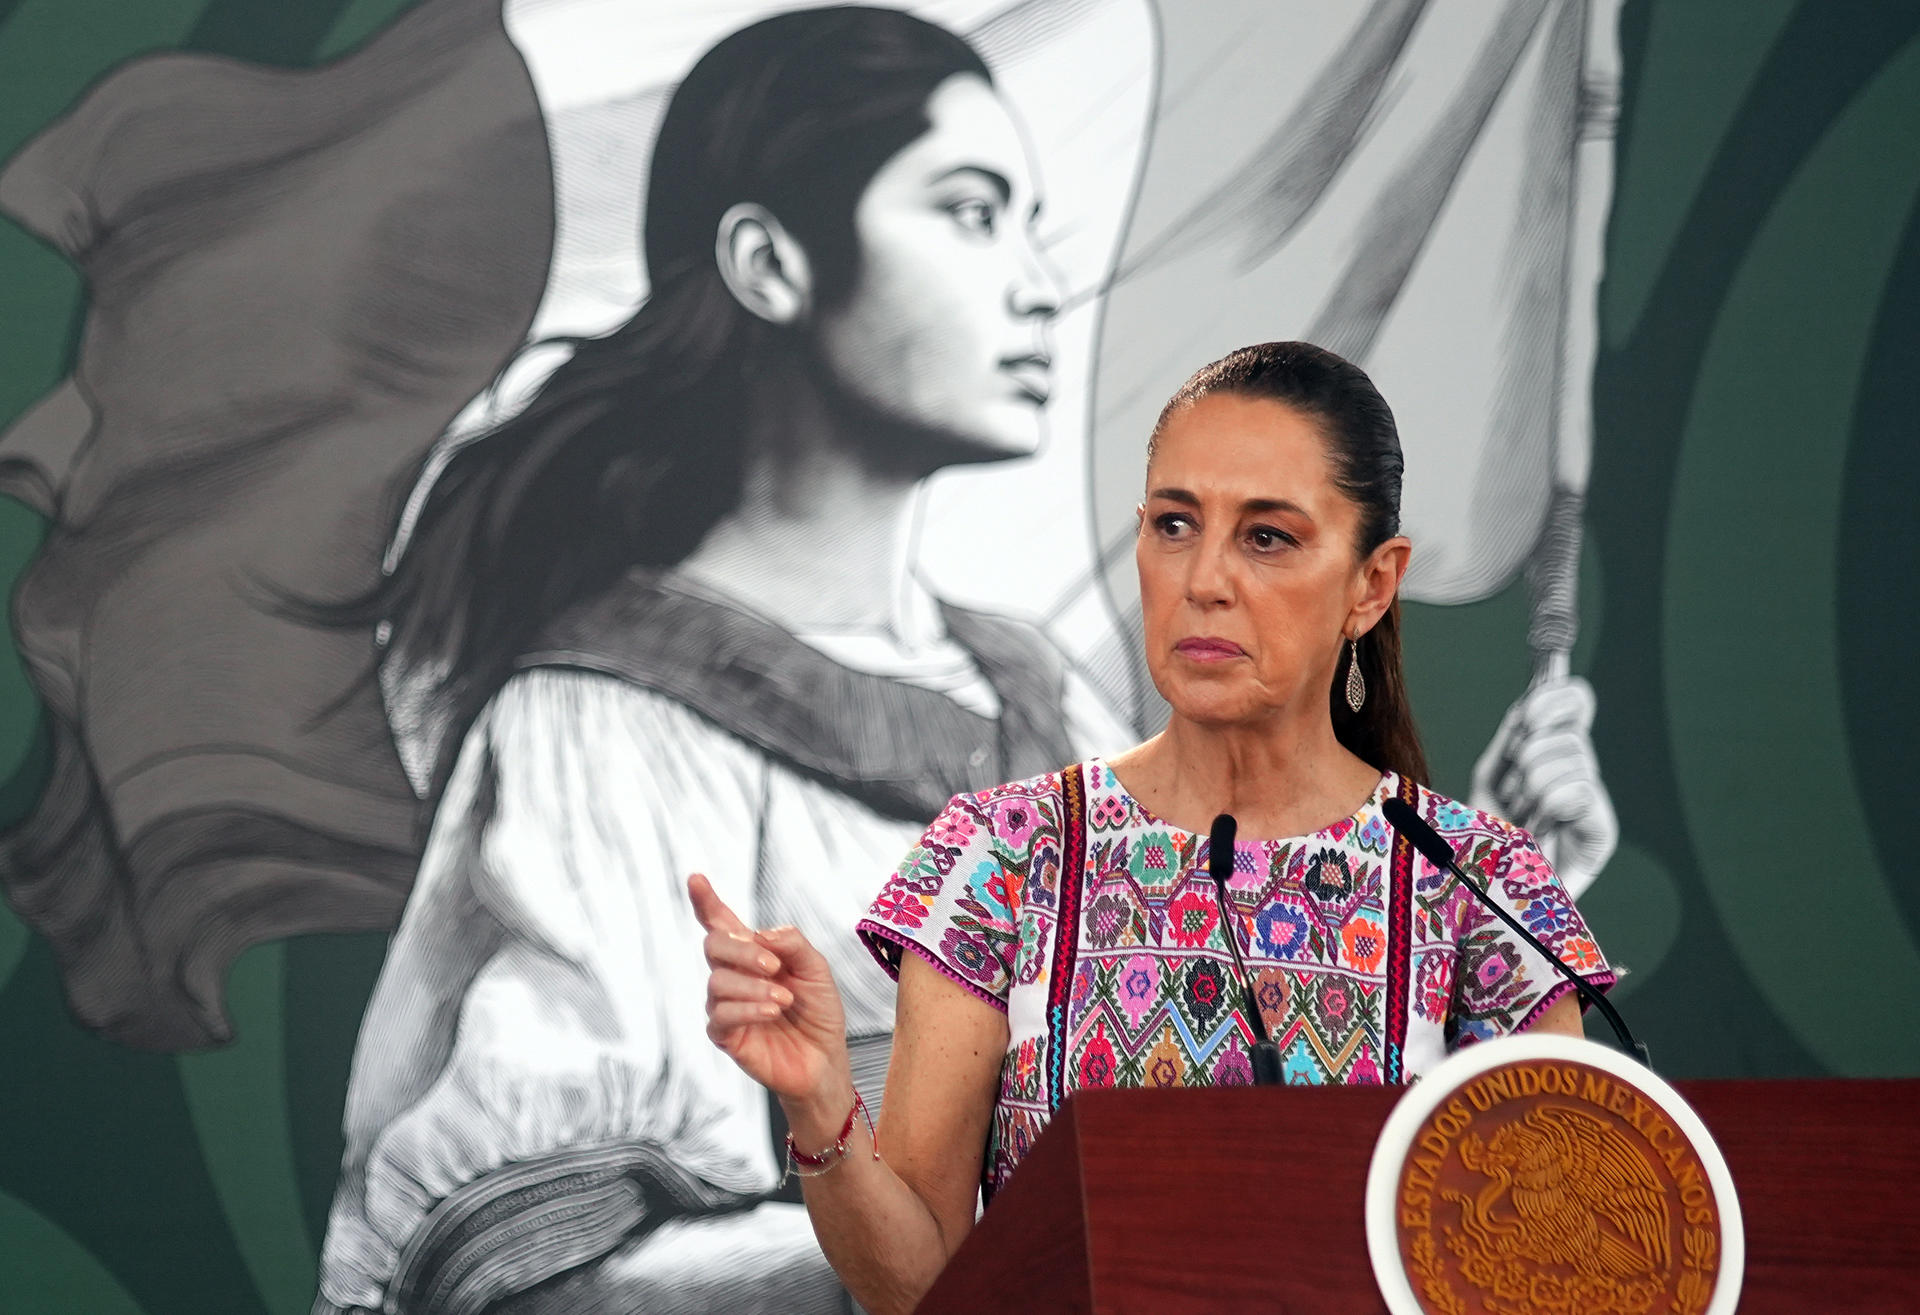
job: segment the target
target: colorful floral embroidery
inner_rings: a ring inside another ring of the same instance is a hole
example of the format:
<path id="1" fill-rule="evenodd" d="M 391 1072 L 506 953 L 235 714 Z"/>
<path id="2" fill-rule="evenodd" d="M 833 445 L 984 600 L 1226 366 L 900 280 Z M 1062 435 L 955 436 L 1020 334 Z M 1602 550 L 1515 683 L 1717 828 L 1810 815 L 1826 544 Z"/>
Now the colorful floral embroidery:
<path id="1" fill-rule="evenodd" d="M 1387 1070 L 1389 981 L 1408 1022 L 1392 1072 L 1418 1076 L 1455 1048 L 1520 1027 L 1555 985 L 1555 974 L 1448 871 L 1414 860 L 1408 921 L 1394 924 L 1390 872 L 1394 838 L 1378 803 L 1401 784 L 1389 774 L 1360 812 L 1312 835 L 1236 845 L 1229 885 L 1232 916 L 1225 919 L 1207 869 L 1206 839 L 1154 818 L 1101 762 L 1087 764 L 1083 864 L 1071 956 L 1058 956 L 1064 794 L 1060 775 L 1044 776 L 953 801 L 881 891 L 859 931 L 883 963 L 895 968 L 909 943 L 1009 1015 L 1009 1044 L 983 1162 L 987 1187 L 998 1187 L 1029 1151 L 1055 1101 L 1050 1072 L 1069 1088 L 1250 1083 L 1250 1032 L 1226 937 L 1238 937 L 1258 1006 L 1281 1050 L 1283 1077 L 1289 1083 L 1379 1083 Z M 1588 929 L 1529 836 L 1485 814 L 1423 791 L 1418 801 L 1467 864 L 1489 874 L 1497 897 L 1567 963 L 1604 986 L 1613 979 Z M 1397 975 L 1390 976 L 1388 926 L 1411 927 Z M 1070 962 L 1072 979 L 1055 995 L 1050 973 Z"/>
<path id="2" fill-rule="evenodd" d="M 1339 935 L 1344 958 L 1348 965 L 1361 972 L 1371 973 L 1380 966 L 1385 954 L 1385 930 L 1379 922 L 1363 918 L 1353 918 L 1346 922 Z"/>

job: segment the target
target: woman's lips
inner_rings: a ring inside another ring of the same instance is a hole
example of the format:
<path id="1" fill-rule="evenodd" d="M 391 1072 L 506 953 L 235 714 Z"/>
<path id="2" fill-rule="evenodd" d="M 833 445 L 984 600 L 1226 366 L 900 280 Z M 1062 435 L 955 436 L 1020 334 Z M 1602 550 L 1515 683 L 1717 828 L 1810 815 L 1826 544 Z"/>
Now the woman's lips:
<path id="1" fill-rule="evenodd" d="M 1175 651 L 1192 660 L 1202 662 L 1218 662 L 1246 656 L 1244 650 L 1238 645 L 1228 640 L 1212 637 L 1185 638 L 1175 645 Z"/>

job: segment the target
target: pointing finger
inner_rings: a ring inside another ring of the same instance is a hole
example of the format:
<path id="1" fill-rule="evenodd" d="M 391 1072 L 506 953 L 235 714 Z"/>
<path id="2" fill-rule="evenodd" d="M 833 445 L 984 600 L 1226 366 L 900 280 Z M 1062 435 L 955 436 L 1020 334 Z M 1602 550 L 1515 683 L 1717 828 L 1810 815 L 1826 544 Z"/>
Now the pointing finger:
<path id="1" fill-rule="evenodd" d="M 717 894 L 704 874 L 694 873 L 688 877 L 688 891 L 691 904 L 702 927 L 710 931 L 719 931 L 750 935 L 750 931 Z"/>

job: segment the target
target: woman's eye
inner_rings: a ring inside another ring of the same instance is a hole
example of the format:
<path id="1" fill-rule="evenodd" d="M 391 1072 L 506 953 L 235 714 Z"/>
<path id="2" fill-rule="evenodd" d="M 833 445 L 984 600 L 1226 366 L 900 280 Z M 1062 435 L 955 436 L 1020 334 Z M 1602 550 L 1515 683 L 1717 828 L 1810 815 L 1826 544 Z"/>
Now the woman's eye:
<path id="1" fill-rule="evenodd" d="M 1248 541 L 1260 552 L 1269 552 L 1295 544 L 1296 540 L 1285 532 L 1269 526 L 1254 526 L 1247 533 Z"/>
<path id="2" fill-rule="evenodd" d="M 968 199 L 951 204 L 946 208 L 957 224 L 964 229 L 984 235 L 993 235 L 996 219 L 993 207 L 989 203 L 976 199 Z"/>
<path id="3" fill-rule="evenodd" d="M 1192 522 L 1187 516 L 1177 513 L 1163 513 L 1152 520 L 1156 530 L 1164 537 L 1177 539 L 1187 537 L 1193 530 Z"/>

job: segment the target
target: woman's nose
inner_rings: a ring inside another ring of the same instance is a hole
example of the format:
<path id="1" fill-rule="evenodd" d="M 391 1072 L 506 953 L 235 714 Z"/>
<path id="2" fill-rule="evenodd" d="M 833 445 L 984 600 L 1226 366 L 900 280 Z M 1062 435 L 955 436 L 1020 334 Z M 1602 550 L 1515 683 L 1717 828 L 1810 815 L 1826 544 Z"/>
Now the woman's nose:
<path id="1" fill-rule="evenodd" d="M 1189 600 L 1197 606 L 1210 607 L 1230 604 L 1235 598 L 1229 553 L 1230 545 L 1225 542 L 1204 539 L 1188 559 L 1187 593 Z"/>
<path id="2" fill-rule="evenodd" d="M 1009 289 L 1008 306 L 1015 318 L 1037 317 L 1051 320 L 1058 312 L 1064 299 L 1061 274 L 1034 239 L 1026 238 L 1020 244 L 1019 265 Z"/>

